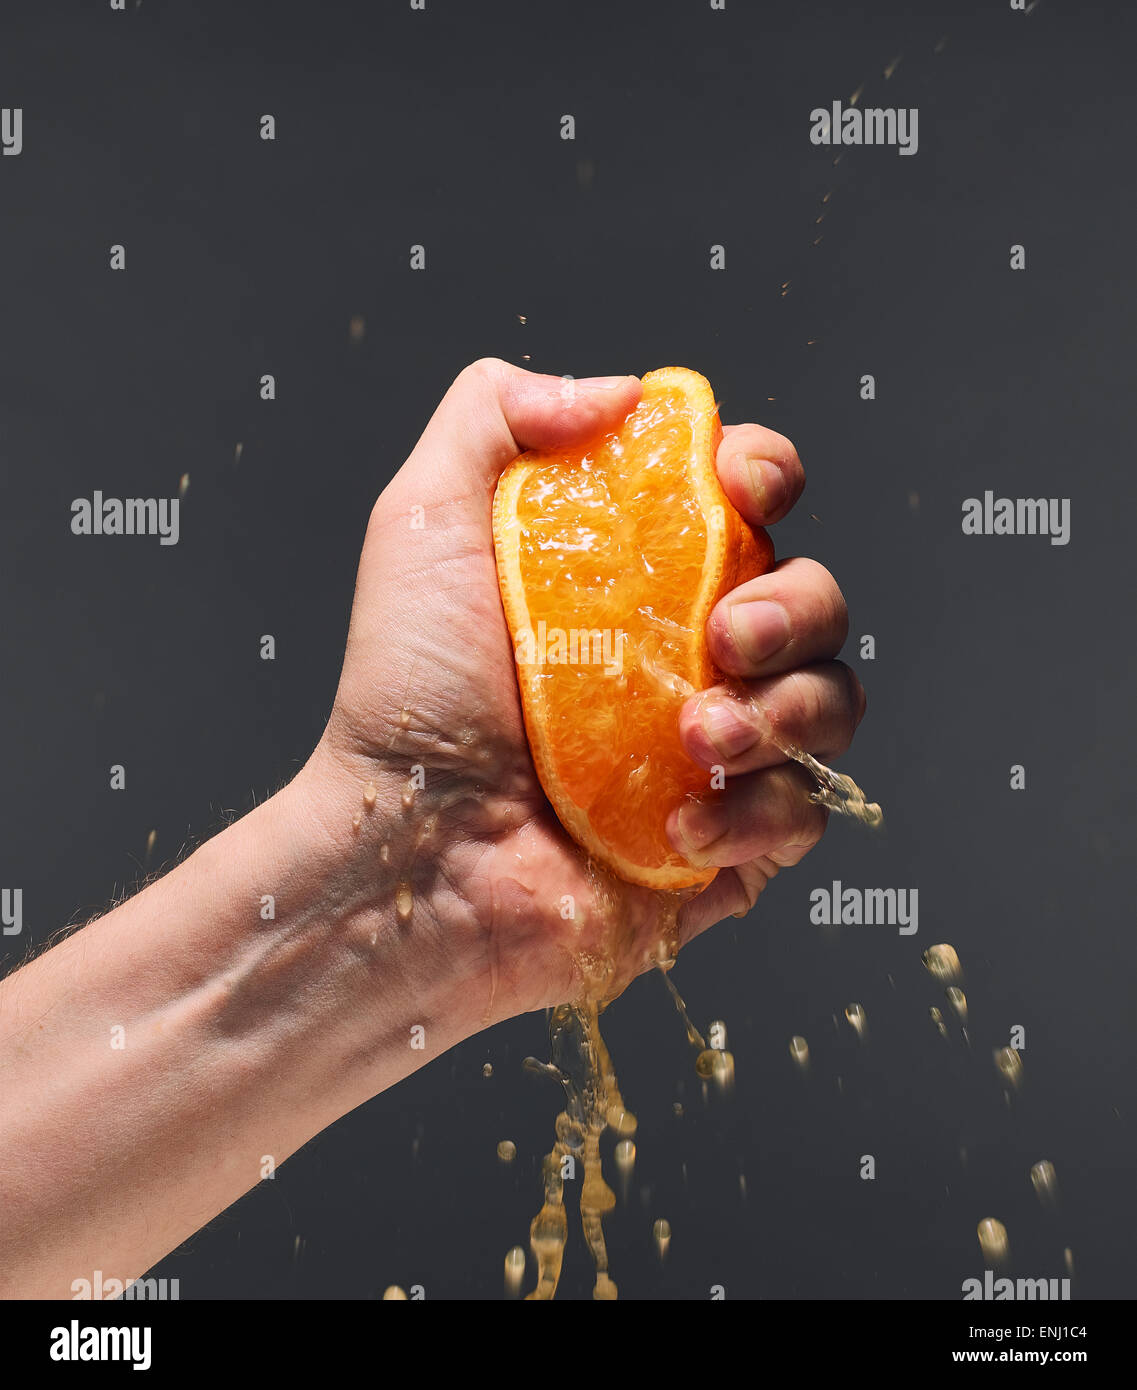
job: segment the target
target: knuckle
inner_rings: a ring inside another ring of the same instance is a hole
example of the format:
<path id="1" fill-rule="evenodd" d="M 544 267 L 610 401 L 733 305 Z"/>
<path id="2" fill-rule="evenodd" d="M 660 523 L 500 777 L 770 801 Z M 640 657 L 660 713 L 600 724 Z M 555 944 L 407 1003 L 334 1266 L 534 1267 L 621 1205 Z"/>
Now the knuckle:
<path id="1" fill-rule="evenodd" d="M 509 365 L 500 358 L 487 356 L 475 360 L 463 368 L 456 379 L 456 383 L 466 383 L 479 386 L 495 386 L 500 382 Z"/>
<path id="2" fill-rule="evenodd" d="M 734 866 L 730 871 L 733 882 L 733 890 L 730 897 L 731 904 L 728 909 L 732 915 L 747 912 L 753 907 L 757 897 L 757 892 L 752 894 L 738 866 Z"/>
<path id="3" fill-rule="evenodd" d="M 849 627 L 849 614 L 843 594 L 831 573 L 819 564 L 817 577 L 817 598 L 816 619 L 818 630 L 829 640 L 841 646 L 847 638 Z"/>
<path id="4" fill-rule="evenodd" d="M 824 808 L 807 798 L 804 804 L 800 836 L 796 843 L 812 848 L 822 839 L 827 825 L 828 815 Z"/>
<path id="5" fill-rule="evenodd" d="M 859 720 L 857 689 L 859 685 L 855 676 L 841 663 L 834 663 L 834 669 L 826 675 L 826 701 L 827 717 L 825 721 L 825 751 L 816 755 L 826 759 L 832 759 L 843 755 L 849 749 Z"/>
<path id="6" fill-rule="evenodd" d="M 804 671 L 796 670 L 789 673 L 787 680 L 787 713 L 790 722 L 800 741 L 809 742 L 809 733 L 819 728 L 823 721 L 822 694 L 817 681 Z"/>
<path id="7" fill-rule="evenodd" d="M 828 818 L 825 809 L 811 799 L 813 779 L 797 767 L 788 768 L 785 786 L 787 799 L 786 834 L 783 843 L 811 848 L 817 844 L 823 836 Z"/>
<path id="8" fill-rule="evenodd" d="M 845 677 L 851 698 L 852 706 L 852 726 L 854 730 L 858 727 L 865 715 L 867 704 L 867 695 L 862 683 L 852 668 L 845 663 L 839 661 L 838 665 Z"/>

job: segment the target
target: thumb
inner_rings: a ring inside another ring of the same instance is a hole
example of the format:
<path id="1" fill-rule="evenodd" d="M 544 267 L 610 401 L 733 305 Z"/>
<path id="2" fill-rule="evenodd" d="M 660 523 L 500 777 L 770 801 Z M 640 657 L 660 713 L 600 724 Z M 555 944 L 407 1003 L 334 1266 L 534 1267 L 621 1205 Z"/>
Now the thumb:
<path id="1" fill-rule="evenodd" d="M 573 379 L 529 372 L 498 359 L 485 358 L 465 368 L 451 385 L 391 488 L 389 502 L 400 506 L 413 491 L 414 501 L 425 508 L 471 507 L 488 517 L 496 480 L 510 461 L 525 450 L 574 446 L 608 428 L 615 429 L 638 402 L 643 389 L 637 376 Z"/>

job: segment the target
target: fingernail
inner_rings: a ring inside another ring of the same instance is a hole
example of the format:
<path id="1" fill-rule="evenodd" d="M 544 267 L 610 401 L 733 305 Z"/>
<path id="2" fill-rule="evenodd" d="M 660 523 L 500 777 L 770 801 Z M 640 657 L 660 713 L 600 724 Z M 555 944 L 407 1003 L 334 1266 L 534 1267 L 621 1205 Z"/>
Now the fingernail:
<path id="1" fill-rule="evenodd" d="M 576 379 L 574 384 L 579 388 L 589 390 L 614 390 L 624 385 L 633 378 L 625 376 L 596 377 Z"/>
<path id="2" fill-rule="evenodd" d="M 757 740 L 755 730 L 732 701 L 720 698 L 707 701 L 702 710 L 701 723 L 704 734 L 719 755 L 725 759 L 732 759 L 751 747 Z"/>
<path id="3" fill-rule="evenodd" d="M 745 659 L 754 664 L 759 664 L 767 660 L 786 645 L 791 635 L 789 618 L 784 608 L 778 603 L 767 600 L 736 603 L 730 610 L 730 626 L 736 645 Z"/>
<path id="4" fill-rule="evenodd" d="M 769 460 L 743 454 L 735 457 L 740 463 L 760 514 L 764 516 L 772 516 L 783 506 L 787 497 L 787 483 L 781 469 Z"/>
<path id="5" fill-rule="evenodd" d="M 696 801 L 688 801 L 681 804 L 669 821 L 669 834 L 674 848 L 694 865 L 699 866 L 707 863 L 705 852 L 708 846 L 719 839 L 724 830 L 721 810 L 716 806 L 708 806 Z"/>

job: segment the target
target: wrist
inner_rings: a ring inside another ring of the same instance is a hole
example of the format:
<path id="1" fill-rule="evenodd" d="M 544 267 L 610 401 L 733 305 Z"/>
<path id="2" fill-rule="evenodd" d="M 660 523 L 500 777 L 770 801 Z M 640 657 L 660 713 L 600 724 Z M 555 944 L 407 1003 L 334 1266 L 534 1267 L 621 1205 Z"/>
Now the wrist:
<path id="1" fill-rule="evenodd" d="M 135 1277 L 266 1176 L 266 1159 L 277 1165 L 329 1124 L 467 1035 L 470 988 L 450 939 L 417 910 L 409 927 L 397 921 L 393 899 L 394 866 L 383 866 L 370 848 L 397 814 L 389 794 L 375 797 L 373 824 L 363 836 L 341 828 L 348 787 L 315 757 L 290 786 L 206 843 L 177 868 L 0 984 L 0 1051 L 26 1058 L 0 1094 L 0 1161 L 9 1173 L 9 1219 L 0 1230 L 0 1295 L 65 1297 L 74 1279 L 101 1268 L 122 1279 Z M 92 1190 L 91 1173 L 123 1172 L 129 1165 L 131 1202 L 115 1182 Z"/>
<path id="2" fill-rule="evenodd" d="M 308 960 L 294 986 L 313 994 L 318 1016 L 310 1020 L 327 1040 L 329 1061 L 336 1062 L 337 1095 L 345 1110 L 357 1105 L 485 1026 L 483 942 L 449 876 L 436 843 L 422 832 L 430 810 L 405 806 L 406 775 L 368 757 L 339 750 L 325 737 L 295 779 L 257 810 L 273 817 L 269 833 L 286 898 L 277 908 L 276 932 L 295 931 L 305 940 Z M 249 827 L 256 839 L 264 832 Z"/>

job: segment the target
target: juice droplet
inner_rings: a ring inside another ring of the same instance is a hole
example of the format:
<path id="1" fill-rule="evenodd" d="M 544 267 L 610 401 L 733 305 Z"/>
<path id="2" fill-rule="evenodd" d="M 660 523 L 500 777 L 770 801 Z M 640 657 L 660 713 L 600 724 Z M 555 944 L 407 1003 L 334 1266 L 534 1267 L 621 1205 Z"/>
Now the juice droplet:
<path id="1" fill-rule="evenodd" d="M 521 1290 L 526 1264 L 526 1254 L 522 1246 L 514 1246 L 506 1254 L 504 1264 L 504 1277 L 506 1297 L 517 1298 Z"/>
<path id="2" fill-rule="evenodd" d="M 664 1219 L 659 1219 L 654 1222 L 652 1232 L 653 1242 L 658 1256 L 661 1261 L 666 1258 L 671 1240 L 671 1229 L 668 1221 Z"/>
<path id="3" fill-rule="evenodd" d="M 1058 1196 L 1057 1175 L 1053 1164 L 1046 1159 L 1033 1165 L 1030 1171 L 1032 1185 L 1041 1204 L 1049 1210 L 1057 1205 Z"/>
<path id="4" fill-rule="evenodd" d="M 867 1026 L 865 1012 L 862 1006 L 857 1003 L 851 1003 L 846 1007 L 845 1015 L 848 1022 L 859 1039 L 863 1040 Z"/>
<path id="5" fill-rule="evenodd" d="M 1002 1223 L 993 1218 L 985 1218 L 978 1223 L 977 1232 L 981 1252 L 985 1262 L 991 1266 L 999 1266 L 1006 1262 L 1009 1255 L 1009 1244 L 1006 1230 Z"/>
<path id="6" fill-rule="evenodd" d="M 406 1292 L 401 1287 L 393 1285 L 388 1287 L 384 1292 L 382 1296 L 382 1301 L 408 1301 Z"/>
<path id="7" fill-rule="evenodd" d="M 512 1140 L 501 1140 L 497 1146 L 497 1154 L 498 1158 L 502 1163 L 507 1164 L 512 1163 L 516 1155 L 516 1146 Z"/>
<path id="8" fill-rule="evenodd" d="M 1074 1259 L 1072 1249 L 1066 1246 L 1063 1253 L 1064 1264 L 1068 1277 L 1073 1278 L 1074 1272 Z"/>
<path id="9" fill-rule="evenodd" d="M 716 1086 L 721 1094 L 727 1095 L 733 1092 L 735 1071 L 733 1054 L 727 1050 L 715 1053 L 714 1081 Z"/>
<path id="10" fill-rule="evenodd" d="M 361 823 L 361 815 L 357 813 L 353 818 L 352 823 L 352 828 L 357 831 L 360 829 Z"/>
<path id="11" fill-rule="evenodd" d="M 940 1009 L 934 1006 L 929 1009 L 929 1015 L 932 1021 L 941 1037 L 948 1038 L 948 1031 Z"/>
<path id="12" fill-rule="evenodd" d="M 710 1079 L 714 1073 L 716 1059 L 720 1054 L 713 1048 L 707 1048 L 700 1052 L 697 1057 L 695 1063 L 696 1074 L 703 1079 Z"/>
<path id="13" fill-rule="evenodd" d="M 179 498 L 184 498 L 188 492 L 190 484 L 190 476 L 187 472 L 182 475 L 179 481 L 178 490 L 178 494 Z"/>
<path id="14" fill-rule="evenodd" d="M 402 728 L 408 728 L 411 722 L 412 712 L 409 708 L 403 707 L 400 713 L 399 722 Z M 515 1247 L 516 1250 L 521 1247 Z"/>
<path id="15" fill-rule="evenodd" d="M 636 1116 L 622 1107 L 613 1106 L 606 1113 L 606 1125 L 615 1134 L 625 1137 L 629 1137 L 635 1134 L 638 1126 Z"/>
<path id="16" fill-rule="evenodd" d="M 389 862 L 390 856 L 390 849 L 389 844 L 385 843 L 381 846 L 379 856 L 381 861 L 385 864 Z"/>
<path id="17" fill-rule="evenodd" d="M 630 1175 L 633 1171 L 636 1157 L 636 1145 L 631 1139 L 624 1139 L 615 1144 L 614 1157 L 618 1169 L 625 1177 Z"/>
<path id="18" fill-rule="evenodd" d="M 810 1059 L 809 1049 L 806 1039 L 798 1034 L 790 1039 L 789 1048 L 790 1054 L 794 1061 L 803 1072 L 808 1070 Z"/>
<path id="19" fill-rule="evenodd" d="M 377 797 L 377 791 L 374 783 L 370 780 L 365 786 L 363 793 L 363 799 L 364 807 L 369 811 L 374 807 Z"/>
<path id="20" fill-rule="evenodd" d="M 963 978 L 959 958 L 954 948 L 946 943 L 929 947 L 922 955 L 923 964 L 934 977 L 946 984 L 957 984 Z"/>
<path id="21" fill-rule="evenodd" d="M 401 881 L 396 892 L 396 911 L 398 920 L 404 924 L 410 921 L 413 913 L 413 894 L 410 884 Z"/>
<path id="22" fill-rule="evenodd" d="M 493 1068 L 492 1064 L 487 1062 L 482 1069 L 482 1073 L 483 1077 L 488 1078 L 492 1077 L 493 1073 Z"/>
<path id="23" fill-rule="evenodd" d="M 407 783 L 402 793 L 401 799 L 401 803 L 404 809 L 408 810 L 412 809 L 415 803 L 416 793 L 416 788 L 413 780 Z"/>
<path id="24" fill-rule="evenodd" d="M 968 1016 L 968 1010 L 966 998 L 963 991 L 955 986 L 950 986 L 945 991 L 945 997 L 962 1024 L 966 1024 Z"/>
<path id="25" fill-rule="evenodd" d="M 1005 1084 L 1012 1088 L 1017 1088 L 1021 1083 L 1023 1069 L 1020 1055 L 1016 1050 L 1008 1046 L 995 1050 L 993 1055 L 995 1064 L 1001 1075 Z"/>

